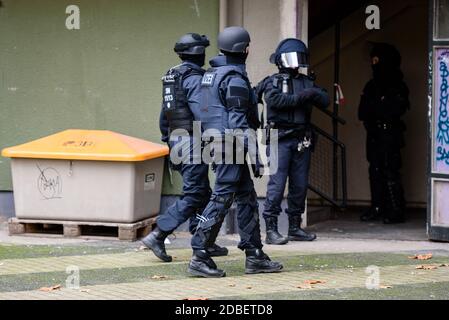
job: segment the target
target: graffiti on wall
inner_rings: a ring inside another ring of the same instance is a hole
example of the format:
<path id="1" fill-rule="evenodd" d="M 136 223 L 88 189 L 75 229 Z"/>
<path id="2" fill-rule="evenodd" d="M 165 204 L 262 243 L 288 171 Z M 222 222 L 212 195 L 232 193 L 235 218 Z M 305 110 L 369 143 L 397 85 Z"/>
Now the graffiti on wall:
<path id="1" fill-rule="evenodd" d="M 449 100 L 449 48 L 439 48 L 435 50 L 436 56 L 434 62 L 434 104 L 435 112 L 434 133 L 435 137 L 434 148 L 434 172 L 449 174 Z"/>

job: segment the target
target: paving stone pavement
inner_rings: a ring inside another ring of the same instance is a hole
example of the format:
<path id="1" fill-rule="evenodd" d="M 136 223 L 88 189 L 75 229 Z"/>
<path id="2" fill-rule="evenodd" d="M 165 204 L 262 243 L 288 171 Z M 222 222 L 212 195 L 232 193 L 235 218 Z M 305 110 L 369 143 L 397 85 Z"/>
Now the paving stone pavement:
<path id="1" fill-rule="evenodd" d="M 231 277 L 216 279 L 186 278 L 179 280 L 172 280 L 150 281 L 134 283 L 124 283 L 108 285 L 85 286 L 78 289 L 63 289 L 50 292 L 34 291 L 8 292 L 0 293 L 0 300 L 29 299 L 33 300 L 88 299 L 105 299 L 109 300 L 124 299 L 142 300 L 163 299 L 194 299 L 223 297 L 240 295 L 265 294 L 281 292 L 298 292 L 299 299 L 303 290 L 317 290 L 353 288 L 361 288 L 366 287 L 367 275 L 365 268 L 328 270 L 309 272 L 284 272 L 272 274 Z M 380 267 L 381 282 L 381 290 L 389 290 L 383 287 L 411 284 L 439 282 L 449 282 L 449 270 L 444 268 L 434 270 L 418 271 L 411 265 Z M 304 284 L 308 280 L 319 280 L 324 283 L 313 285 L 310 289 Z"/>
<path id="2" fill-rule="evenodd" d="M 300 300 L 302 292 L 310 290 L 316 291 L 334 289 L 357 288 L 366 288 L 366 282 L 370 275 L 364 267 L 355 268 L 351 266 L 316 270 L 288 270 L 284 272 L 273 274 L 249 275 L 236 275 L 219 279 L 205 279 L 186 276 L 180 279 L 167 277 L 159 280 L 142 279 L 138 282 L 127 282 L 84 286 L 78 289 L 65 288 L 64 282 L 61 289 L 49 292 L 36 290 L 9 292 L 2 291 L 1 276 L 37 274 L 55 271 L 65 271 L 67 266 L 76 265 L 82 270 L 105 270 L 105 272 L 113 272 L 117 269 L 124 268 L 162 266 L 161 262 L 144 251 L 122 253 L 17 259 L 8 259 L 0 260 L 0 300 L 30 299 L 35 300 L 58 299 L 105 299 L 109 300 L 124 299 L 197 299 L 204 298 L 208 299 L 262 294 L 274 294 L 284 292 L 295 292 Z M 380 285 L 385 286 L 394 286 L 426 283 L 449 282 L 449 267 L 441 266 L 433 270 L 416 270 L 416 264 L 408 264 L 403 264 L 379 267 Z M 169 265 L 180 264 L 185 264 L 190 256 L 190 250 L 180 249 L 172 252 L 176 257 L 175 262 Z M 242 260 L 242 253 L 236 250 L 231 250 L 230 256 L 216 259 L 223 262 Z M 304 283 L 308 280 L 319 280 L 324 283 L 313 285 L 309 289 Z M 276 252 L 277 257 L 287 257 L 289 252 Z M 423 261 L 423 264 L 432 264 L 432 261 Z M 386 288 L 379 290 L 390 290 Z"/>

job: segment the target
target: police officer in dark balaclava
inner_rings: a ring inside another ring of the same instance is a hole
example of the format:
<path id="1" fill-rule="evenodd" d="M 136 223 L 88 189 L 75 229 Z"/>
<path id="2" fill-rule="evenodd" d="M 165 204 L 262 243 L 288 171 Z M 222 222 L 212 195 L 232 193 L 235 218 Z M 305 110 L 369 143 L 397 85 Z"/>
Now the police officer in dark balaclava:
<path id="1" fill-rule="evenodd" d="M 367 133 L 366 151 L 369 164 L 369 173 L 371 196 L 371 206 L 361 217 L 361 221 L 369 221 L 381 219 L 387 224 L 404 222 L 405 218 L 404 214 L 405 204 L 400 172 L 402 162 L 400 149 L 405 146 L 404 137 L 405 125 L 401 118 L 409 108 L 409 90 L 403 80 L 403 74 L 400 69 L 401 61 L 400 53 L 394 46 L 384 43 L 374 43 L 370 56 L 372 65 L 373 77 L 364 88 L 359 107 L 359 118 L 363 123 Z"/>
<path id="2" fill-rule="evenodd" d="M 263 252 L 260 231 L 257 197 L 247 162 L 239 163 L 235 161 L 221 161 L 217 159 L 226 159 L 226 152 L 234 148 L 232 144 L 232 148 L 214 149 L 214 155 L 216 182 L 210 201 L 202 215 L 197 230 L 192 239 L 193 256 L 189 264 L 188 270 L 192 275 L 204 277 L 225 277 L 225 272 L 217 267 L 207 250 L 210 243 L 214 243 L 225 217 L 234 201 L 237 205 L 237 219 L 239 228 L 240 242 L 238 247 L 246 253 L 245 272 L 249 274 L 260 273 L 277 272 L 282 269 L 282 264 L 273 261 Z M 223 141 L 234 141 L 234 136 L 227 140 L 230 131 L 239 130 L 244 139 L 250 128 L 256 129 L 249 119 L 251 114 L 257 109 L 257 101 L 246 72 L 246 59 L 249 51 L 250 36 L 244 28 L 238 27 L 230 27 L 223 30 L 218 37 L 218 47 L 222 53 L 210 61 L 211 67 L 203 76 L 202 85 L 202 97 L 204 102 L 202 106 L 202 125 L 204 130 L 213 133 L 213 143 L 218 146 Z M 248 149 L 248 144 L 244 142 L 244 150 Z"/>
<path id="3" fill-rule="evenodd" d="M 201 149 L 201 141 L 197 141 L 193 134 L 193 120 L 200 121 L 201 89 L 201 80 L 204 73 L 203 67 L 205 60 L 205 51 L 209 44 L 207 37 L 194 33 L 188 33 L 181 37 L 175 45 L 174 50 L 180 57 L 182 63 L 170 69 L 162 79 L 163 98 L 162 109 L 160 115 L 160 130 L 162 134 L 162 141 L 168 143 L 170 149 L 182 150 L 183 154 L 175 166 L 171 160 L 171 167 L 182 175 L 183 181 L 183 196 L 179 199 L 162 214 L 157 218 L 157 228 L 141 241 L 158 257 L 165 262 L 170 262 L 173 258 L 166 253 L 164 239 L 179 226 L 190 218 L 190 230 L 193 234 L 198 222 L 196 215 L 201 214 L 211 193 L 208 176 L 209 166 L 191 158 L 196 148 Z M 228 250 L 211 243 L 207 250 L 211 256 L 227 256 Z M 187 139 L 179 139 L 174 133 L 181 129 L 187 136 L 191 136 Z"/>
<path id="4" fill-rule="evenodd" d="M 316 235 L 305 231 L 301 227 L 302 217 L 305 209 L 311 153 L 314 142 L 310 123 L 313 106 L 327 108 L 329 104 L 329 97 L 325 90 L 315 85 L 313 79 L 299 72 L 299 68 L 309 68 L 309 54 L 306 45 L 298 39 L 289 38 L 282 41 L 278 46 L 275 53 L 271 56 L 270 61 L 278 66 L 279 72 L 264 79 L 256 88 L 260 103 L 264 97 L 266 103 L 268 132 L 274 129 L 278 129 L 278 155 L 270 155 L 270 162 L 273 156 L 277 157 L 278 171 L 270 176 L 267 188 L 267 193 L 263 215 L 266 223 L 266 243 L 271 244 L 281 245 L 291 241 L 312 241 L 316 239 Z M 278 232 L 278 217 L 281 212 L 281 205 L 284 195 L 287 179 L 289 183 L 287 212 L 289 220 L 288 238 L 284 237 Z M 268 152 L 270 153 L 272 147 L 268 144 Z"/>

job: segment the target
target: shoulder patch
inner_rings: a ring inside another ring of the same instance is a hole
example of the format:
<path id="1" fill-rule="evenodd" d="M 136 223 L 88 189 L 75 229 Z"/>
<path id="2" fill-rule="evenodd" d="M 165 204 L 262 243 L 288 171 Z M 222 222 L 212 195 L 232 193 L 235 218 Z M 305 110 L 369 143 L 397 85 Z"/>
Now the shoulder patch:
<path id="1" fill-rule="evenodd" d="M 175 81 L 176 76 L 173 74 L 168 74 L 162 77 L 162 81 L 165 83 L 174 83 Z"/>
<path id="2" fill-rule="evenodd" d="M 207 72 L 203 75 L 203 76 L 201 84 L 203 85 L 201 86 L 213 86 L 216 75 L 215 73 Z"/>

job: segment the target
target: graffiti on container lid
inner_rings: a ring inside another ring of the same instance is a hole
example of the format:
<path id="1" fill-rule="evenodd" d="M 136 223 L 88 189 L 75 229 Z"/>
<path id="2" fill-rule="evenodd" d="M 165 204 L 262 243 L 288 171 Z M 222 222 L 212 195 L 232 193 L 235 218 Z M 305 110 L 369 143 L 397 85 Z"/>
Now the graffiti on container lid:
<path id="1" fill-rule="evenodd" d="M 94 142 L 90 141 L 82 140 L 78 141 L 70 140 L 71 141 L 66 141 L 63 143 L 63 147 L 74 147 L 78 148 L 87 147 L 92 147 L 94 144 Z"/>
<path id="2" fill-rule="evenodd" d="M 45 200 L 56 199 L 60 199 L 62 192 L 62 182 L 61 177 L 58 171 L 54 168 L 50 167 L 43 169 L 37 164 L 36 165 L 39 171 L 39 174 L 37 182 L 37 186 L 40 193 L 44 198 Z"/>

